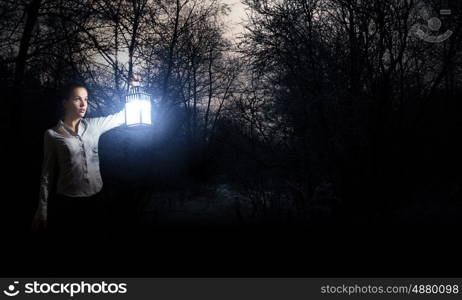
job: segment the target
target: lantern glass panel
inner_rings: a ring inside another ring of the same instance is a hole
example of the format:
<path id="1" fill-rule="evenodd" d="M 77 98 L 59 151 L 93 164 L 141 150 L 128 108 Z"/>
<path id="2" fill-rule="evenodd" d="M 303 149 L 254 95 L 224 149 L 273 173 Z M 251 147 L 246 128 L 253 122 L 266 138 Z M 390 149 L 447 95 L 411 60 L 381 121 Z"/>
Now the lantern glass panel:
<path id="1" fill-rule="evenodd" d="M 147 124 L 151 125 L 151 105 L 150 101 L 141 101 L 140 105 L 141 115 L 141 122 L 139 123 Z"/>
<path id="2" fill-rule="evenodd" d="M 151 125 L 151 105 L 150 96 L 142 91 L 140 87 L 136 86 L 131 88 L 129 93 L 126 98 L 126 125 L 136 125 L 140 124 Z"/>

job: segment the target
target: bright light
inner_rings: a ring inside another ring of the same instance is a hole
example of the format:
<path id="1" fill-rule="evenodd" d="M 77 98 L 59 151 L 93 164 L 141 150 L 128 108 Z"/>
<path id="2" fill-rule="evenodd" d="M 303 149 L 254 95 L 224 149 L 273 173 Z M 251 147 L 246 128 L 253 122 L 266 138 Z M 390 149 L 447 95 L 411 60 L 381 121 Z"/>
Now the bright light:
<path id="1" fill-rule="evenodd" d="M 126 103 L 126 124 L 129 125 L 142 124 L 146 124 L 151 125 L 151 105 L 150 101 L 145 101 L 137 99 Z"/>

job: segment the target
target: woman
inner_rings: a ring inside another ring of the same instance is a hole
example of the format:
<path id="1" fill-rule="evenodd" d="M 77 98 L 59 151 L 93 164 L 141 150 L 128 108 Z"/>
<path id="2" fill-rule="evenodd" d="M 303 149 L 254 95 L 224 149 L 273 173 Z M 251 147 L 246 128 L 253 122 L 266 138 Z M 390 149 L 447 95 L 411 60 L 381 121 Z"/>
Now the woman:
<path id="1" fill-rule="evenodd" d="M 83 84 L 72 84 L 65 88 L 62 103 L 64 110 L 64 116 L 59 120 L 58 124 L 44 133 L 44 158 L 42 166 L 40 189 L 40 201 L 32 225 L 33 230 L 49 227 L 55 231 L 81 233 L 100 233 L 105 217 L 105 210 L 101 191 L 103 184 L 99 168 L 98 145 L 99 138 L 104 132 L 121 125 L 125 122 L 125 109 L 117 113 L 103 117 L 91 118 L 84 118 L 88 105 L 88 90 Z M 139 81 L 139 77 L 134 77 L 133 81 Z"/>

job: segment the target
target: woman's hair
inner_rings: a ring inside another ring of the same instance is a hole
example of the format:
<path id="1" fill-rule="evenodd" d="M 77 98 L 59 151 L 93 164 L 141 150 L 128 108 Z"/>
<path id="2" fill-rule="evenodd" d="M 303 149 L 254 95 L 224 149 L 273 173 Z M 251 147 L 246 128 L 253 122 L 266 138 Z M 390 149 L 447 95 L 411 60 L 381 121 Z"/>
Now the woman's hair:
<path id="1" fill-rule="evenodd" d="M 73 90 L 77 88 L 85 88 L 88 92 L 88 88 L 83 82 L 73 81 L 64 85 L 61 91 L 61 95 L 60 96 L 62 100 L 68 100 Z"/>

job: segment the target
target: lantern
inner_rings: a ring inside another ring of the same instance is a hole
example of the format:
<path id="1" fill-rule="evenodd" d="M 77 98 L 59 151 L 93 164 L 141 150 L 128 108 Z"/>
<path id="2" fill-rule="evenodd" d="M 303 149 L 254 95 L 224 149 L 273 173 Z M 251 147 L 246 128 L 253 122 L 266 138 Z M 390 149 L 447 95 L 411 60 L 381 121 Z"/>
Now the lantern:
<path id="1" fill-rule="evenodd" d="M 126 116 L 126 126 L 147 125 L 151 125 L 151 100 L 150 95 L 146 93 L 142 87 L 140 86 L 139 81 L 133 81 L 126 96 L 126 104 L 125 108 Z"/>

